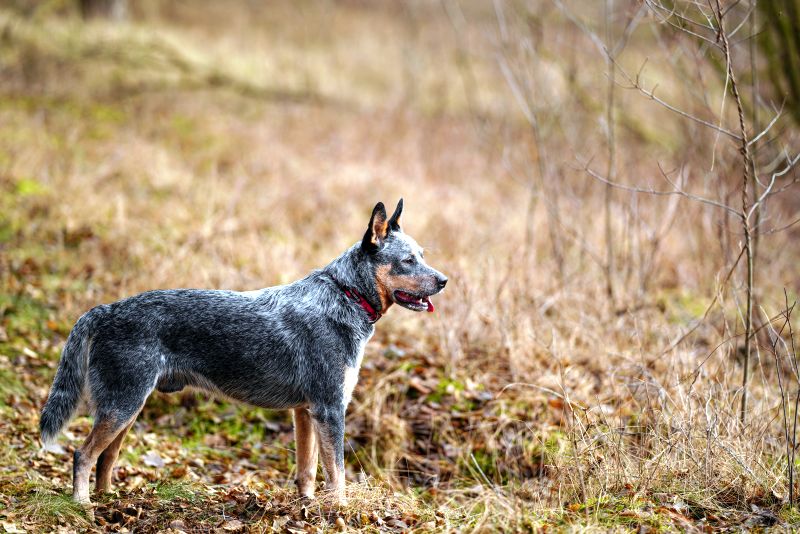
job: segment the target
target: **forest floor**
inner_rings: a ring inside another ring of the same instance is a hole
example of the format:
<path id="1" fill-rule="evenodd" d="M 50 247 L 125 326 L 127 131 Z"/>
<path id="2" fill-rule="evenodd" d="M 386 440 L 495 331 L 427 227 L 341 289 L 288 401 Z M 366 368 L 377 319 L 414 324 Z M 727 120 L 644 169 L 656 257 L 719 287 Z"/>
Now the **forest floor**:
<path id="1" fill-rule="evenodd" d="M 713 225 L 695 211 L 667 203 L 642 212 L 678 221 L 641 242 L 620 227 L 619 255 L 654 250 L 638 271 L 621 256 L 617 301 L 606 304 L 598 207 L 603 194 L 574 166 L 574 154 L 562 146 L 564 196 L 561 250 L 546 229 L 552 221 L 545 202 L 529 204 L 529 185 L 512 170 L 531 154 L 532 137 L 488 47 L 465 71 L 462 44 L 483 40 L 496 15 L 478 3 L 465 17 L 482 23 L 460 30 L 460 19 L 438 5 L 408 11 L 387 3 L 371 8 L 356 2 L 279 2 L 267 10 L 242 1 L 230 9 L 214 2 L 166 4 L 142 1 L 130 23 L 85 22 L 60 2 L 0 9 L 0 525 L 7 532 L 308 532 L 354 530 L 373 532 L 609 530 L 646 532 L 797 528 L 800 515 L 787 504 L 774 376 L 767 357 L 755 369 L 749 426 L 736 426 L 740 365 L 735 355 L 736 308 L 709 308 L 729 262 Z M 360 237 L 375 201 L 393 205 L 401 195 L 406 199 L 406 229 L 429 250 L 428 261 L 452 279 L 433 316 L 392 309 L 377 325 L 348 414 L 346 433 L 347 506 L 298 499 L 294 492 L 294 446 L 290 413 L 251 408 L 197 393 L 153 394 L 124 444 L 112 493 L 97 496 L 93 517 L 70 500 L 72 454 L 91 429 L 91 418 L 81 411 L 55 446 L 45 451 L 38 440 L 38 418 L 67 335 L 81 312 L 154 287 L 201 287 L 245 290 L 289 282 L 328 262 Z M 659 116 L 645 122 L 647 102 L 634 101 L 621 119 L 622 160 L 635 172 L 654 164 L 649 154 L 679 154 L 686 137 L 674 128 L 655 136 Z M 762 301 L 773 315 L 782 302 L 770 301 L 797 272 L 798 251 L 788 236 L 763 245 L 771 260 Z M 568 138 L 567 116 L 585 117 L 580 137 L 590 143 L 600 109 L 576 80 L 547 67 L 555 92 L 571 79 L 573 104 L 552 107 Z M 619 196 L 619 221 L 629 220 L 631 203 Z M 721 335 L 735 338 L 728 350 L 716 350 Z M 694 336 L 665 353 L 693 325 Z M 687 231 L 677 213 L 700 222 Z M 555 266 L 560 253 L 568 267 Z"/>

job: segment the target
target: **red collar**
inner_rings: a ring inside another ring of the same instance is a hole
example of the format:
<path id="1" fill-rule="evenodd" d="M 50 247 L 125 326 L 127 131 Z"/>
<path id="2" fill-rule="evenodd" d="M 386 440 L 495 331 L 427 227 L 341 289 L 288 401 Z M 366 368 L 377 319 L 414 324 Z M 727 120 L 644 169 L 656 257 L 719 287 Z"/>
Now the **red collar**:
<path id="1" fill-rule="evenodd" d="M 369 316 L 369 322 L 374 323 L 383 316 L 382 314 L 374 309 L 366 299 L 359 293 L 355 289 L 342 286 L 340 286 L 346 296 L 359 304 Z"/>

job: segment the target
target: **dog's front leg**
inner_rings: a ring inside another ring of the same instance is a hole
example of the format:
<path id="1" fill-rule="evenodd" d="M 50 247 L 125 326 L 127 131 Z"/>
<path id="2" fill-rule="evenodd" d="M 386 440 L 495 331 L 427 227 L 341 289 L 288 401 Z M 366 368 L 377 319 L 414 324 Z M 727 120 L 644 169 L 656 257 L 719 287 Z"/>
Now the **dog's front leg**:
<path id="1" fill-rule="evenodd" d="M 294 409 L 294 416 L 296 451 L 296 482 L 299 494 L 308 498 L 313 498 L 315 490 L 318 458 L 318 450 L 316 434 L 308 409 L 304 407 Z"/>
<path id="2" fill-rule="evenodd" d="M 312 411 L 312 416 L 317 432 L 319 446 L 326 483 L 326 491 L 331 491 L 341 505 L 346 504 L 345 489 L 344 456 L 344 442 L 345 408 L 342 404 L 338 406 L 315 406 Z"/>

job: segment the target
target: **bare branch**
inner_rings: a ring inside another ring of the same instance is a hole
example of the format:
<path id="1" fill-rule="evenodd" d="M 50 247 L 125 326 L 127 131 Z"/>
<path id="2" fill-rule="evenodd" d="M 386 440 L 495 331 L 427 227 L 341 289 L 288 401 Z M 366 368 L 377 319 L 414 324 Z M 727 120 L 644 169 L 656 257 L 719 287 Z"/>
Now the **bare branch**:
<path id="1" fill-rule="evenodd" d="M 769 184 L 763 193 L 751 207 L 746 216 L 749 218 L 763 201 L 772 194 L 772 189 L 776 181 L 776 179 L 788 173 L 800 160 L 800 152 L 792 159 L 790 159 L 786 166 L 780 172 L 773 173 Z"/>
<path id="2" fill-rule="evenodd" d="M 671 344 L 668 348 L 661 352 L 660 357 L 671 351 L 679 345 L 703 324 L 709 313 L 719 299 L 719 290 L 717 292 L 709 305 L 705 310 L 702 316 L 692 328 L 691 328 L 677 340 Z M 744 254 L 745 249 L 742 247 L 736 259 L 733 263 L 721 285 L 722 288 L 729 280 Z M 695 370 L 693 374 L 695 375 L 716 350 L 716 349 L 705 358 Z M 727 340 L 720 344 L 717 348 L 726 342 Z"/>
<path id="3" fill-rule="evenodd" d="M 629 20 L 620 37 L 617 41 L 612 50 L 610 55 L 615 58 L 626 46 L 633 32 L 636 28 L 643 17 L 646 10 L 644 4 L 643 4 Z"/>
<path id="4" fill-rule="evenodd" d="M 761 231 L 761 235 L 768 235 L 781 232 L 786 230 L 792 227 L 800 222 L 800 216 L 791 222 L 781 227 L 775 228 L 762 232 Z"/>
<path id="5" fill-rule="evenodd" d="M 502 73 L 511 90 L 513 95 L 526 119 L 531 125 L 535 127 L 537 122 L 534 114 L 526 99 L 512 70 L 510 67 L 506 58 L 503 54 L 497 53 L 497 59 Z"/>
<path id="6" fill-rule="evenodd" d="M 783 109 L 783 103 L 780 109 L 776 113 L 774 117 L 766 127 L 752 139 L 748 142 L 748 146 L 753 145 L 765 135 L 769 132 L 769 131 L 777 122 L 782 115 Z"/>
<path id="7" fill-rule="evenodd" d="M 714 130 L 724 134 L 734 140 L 741 141 L 741 136 L 732 131 L 695 116 L 668 103 L 655 95 L 656 86 L 649 91 L 642 86 L 640 80 L 640 73 L 637 73 L 636 79 L 633 79 L 621 66 L 617 64 L 618 69 L 623 76 L 631 85 L 628 89 L 632 88 L 637 90 L 660 105 L 671 111 Z"/>
<path id="8" fill-rule="evenodd" d="M 741 29 L 749 19 L 754 9 L 750 8 L 740 22 L 732 31 L 727 34 L 729 39 L 736 35 Z M 729 10 L 731 6 L 730 5 Z"/>
<path id="9" fill-rule="evenodd" d="M 677 12 L 675 6 L 668 8 L 663 5 L 652 0 L 646 0 L 645 4 L 655 11 L 659 11 L 664 12 L 663 18 L 660 19 L 665 22 L 672 18 L 676 18 L 681 22 L 707 30 L 713 34 L 716 33 L 716 29 L 712 26 L 703 24 L 685 16 Z M 683 31 L 684 27 L 678 26 L 676 27 Z M 659 17 L 659 12 L 655 14 Z"/>
<path id="10" fill-rule="evenodd" d="M 601 55 L 608 56 L 608 50 L 600 37 L 569 11 L 560 0 L 553 0 L 556 6 L 568 20 L 569 20 L 588 36 L 592 42 L 601 54 Z"/>
<path id="11" fill-rule="evenodd" d="M 712 46 L 719 48 L 720 46 L 715 40 L 688 29 L 685 25 L 678 24 L 670 19 L 674 18 L 678 21 L 687 25 L 693 25 L 715 34 L 716 32 L 714 28 L 693 20 L 676 12 L 674 8 L 668 10 L 666 7 L 651 0 L 646 0 L 646 5 L 650 6 L 656 15 L 662 22 L 667 24 L 677 30 L 686 33 L 703 41 Z M 662 15 L 657 12 L 663 10 L 666 14 Z"/>
<path id="12" fill-rule="evenodd" d="M 740 212 L 730 206 L 724 204 L 714 200 L 698 196 L 687 192 L 676 186 L 672 181 L 667 178 L 668 182 L 675 188 L 671 191 L 662 191 L 651 188 L 643 188 L 631 186 L 610 181 L 593 170 L 589 166 L 590 162 L 588 162 L 582 167 L 585 172 L 597 180 L 607 185 L 630 192 L 660 196 L 679 195 L 694 201 L 722 209 L 738 217 L 741 216 Z M 659 164 L 659 168 L 665 177 L 667 176 Z"/>

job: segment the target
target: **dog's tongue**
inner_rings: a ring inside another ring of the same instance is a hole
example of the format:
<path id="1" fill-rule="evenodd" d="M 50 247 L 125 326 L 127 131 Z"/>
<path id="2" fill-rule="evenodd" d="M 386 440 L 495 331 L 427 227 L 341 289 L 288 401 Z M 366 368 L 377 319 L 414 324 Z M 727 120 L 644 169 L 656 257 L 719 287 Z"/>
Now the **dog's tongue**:
<path id="1" fill-rule="evenodd" d="M 427 307 L 427 312 L 430 313 L 434 312 L 435 309 L 433 304 L 430 299 L 426 299 L 428 308 Z"/>

